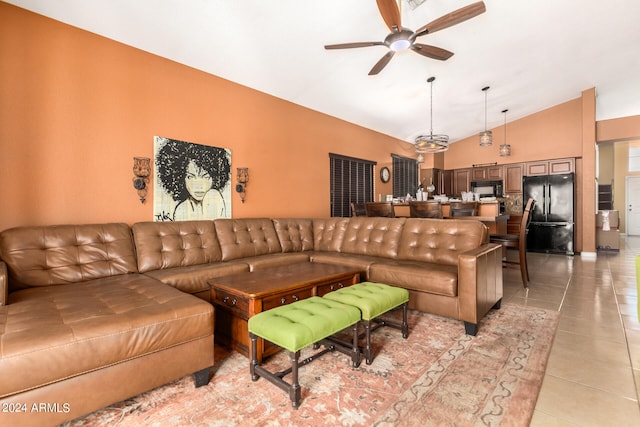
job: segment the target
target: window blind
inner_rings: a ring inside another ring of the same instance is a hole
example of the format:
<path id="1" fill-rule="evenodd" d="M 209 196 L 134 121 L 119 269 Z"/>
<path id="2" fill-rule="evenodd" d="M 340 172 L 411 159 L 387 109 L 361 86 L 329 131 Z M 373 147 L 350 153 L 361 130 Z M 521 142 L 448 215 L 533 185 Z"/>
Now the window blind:
<path id="1" fill-rule="evenodd" d="M 408 194 L 415 196 L 418 184 L 418 164 L 415 159 L 392 154 L 393 180 L 393 197 L 404 197 Z"/>
<path id="2" fill-rule="evenodd" d="M 331 217 L 351 217 L 351 212 L 350 203 L 363 203 L 369 201 L 373 201 L 374 187 L 374 168 L 376 162 L 344 156 L 330 153 L 330 193 Z"/>

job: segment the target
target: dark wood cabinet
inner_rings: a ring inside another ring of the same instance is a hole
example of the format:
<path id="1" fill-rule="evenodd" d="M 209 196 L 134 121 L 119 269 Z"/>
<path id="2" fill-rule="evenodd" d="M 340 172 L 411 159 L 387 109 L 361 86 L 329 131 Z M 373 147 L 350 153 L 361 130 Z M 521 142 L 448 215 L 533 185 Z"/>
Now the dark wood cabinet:
<path id="1" fill-rule="evenodd" d="M 471 176 L 472 181 L 478 181 L 487 180 L 487 169 L 484 167 L 475 167 L 473 168 L 472 169 L 472 178 Z"/>
<path id="2" fill-rule="evenodd" d="M 504 193 L 509 195 L 522 193 L 522 182 L 524 166 L 522 163 L 517 163 L 515 164 L 508 164 L 504 166 L 504 187 L 503 189 Z"/>
<path id="3" fill-rule="evenodd" d="M 439 194 L 451 196 L 454 194 L 454 170 L 445 170 L 440 173 L 439 190 L 438 188 Z"/>
<path id="4" fill-rule="evenodd" d="M 503 165 L 493 165 L 491 166 L 472 167 L 471 172 L 471 181 L 495 181 L 503 179 Z"/>
<path id="5" fill-rule="evenodd" d="M 468 168 L 464 169 L 454 169 L 454 187 L 453 192 L 455 196 L 459 196 L 462 192 L 466 192 L 470 191 L 470 185 L 472 173 L 472 168 Z"/>
<path id="6" fill-rule="evenodd" d="M 547 175 L 560 174 L 575 172 L 575 158 L 566 158 L 564 159 L 557 159 L 541 161 L 529 162 L 526 163 L 525 172 L 525 176 Z"/>
<path id="7" fill-rule="evenodd" d="M 471 170 L 471 181 L 488 181 L 499 180 L 503 179 L 503 165 L 494 165 L 492 166 L 473 167 Z"/>
<path id="8" fill-rule="evenodd" d="M 503 165 L 496 165 L 494 166 L 490 166 L 486 168 L 486 173 L 488 181 L 489 180 L 499 180 L 503 179 Z"/>

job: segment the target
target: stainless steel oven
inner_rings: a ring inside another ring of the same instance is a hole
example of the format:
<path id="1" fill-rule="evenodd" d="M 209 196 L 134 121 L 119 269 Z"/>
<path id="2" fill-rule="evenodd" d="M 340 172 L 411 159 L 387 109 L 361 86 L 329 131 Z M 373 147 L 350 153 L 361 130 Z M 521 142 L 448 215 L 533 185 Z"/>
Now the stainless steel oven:
<path id="1" fill-rule="evenodd" d="M 503 181 L 499 180 L 500 181 L 471 181 L 471 192 L 479 193 L 480 197 L 503 197 Z"/>

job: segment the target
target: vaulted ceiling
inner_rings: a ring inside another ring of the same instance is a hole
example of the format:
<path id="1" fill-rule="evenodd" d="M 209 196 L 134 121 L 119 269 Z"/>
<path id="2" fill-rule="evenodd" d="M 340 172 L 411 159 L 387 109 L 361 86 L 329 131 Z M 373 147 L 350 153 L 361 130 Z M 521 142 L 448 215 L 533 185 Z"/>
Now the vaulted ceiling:
<path id="1" fill-rule="evenodd" d="M 640 115 L 640 0 L 484 0 L 486 12 L 456 25 L 418 38 L 417 42 L 436 46 L 455 53 L 449 60 L 439 61 L 408 51 L 398 52 L 378 75 L 367 75 L 388 49 L 385 45 L 351 49 L 325 50 L 327 44 L 383 41 L 389 32 L 375 0 L 10 0 L 7 2 L 275 96 L 409 142 L 432 127 L 434 132 L 448 134 L 452 141 L 471 136 L 485 128 L 485 95 L 481 89 L 487 85 L 487 117 L 489 129 L 504 123 L 503 109 L 509 108 L 508 122 L 578 97 L 583 90 L 596 87 L 596 113 L 599 120 Z M 412 30 L 478 0 L 427 0 L 414 8 L 421 0 L 402 0 L 400 5 L 402 25 Z M 432 109 L 427 78 L 434 76 Z"/>

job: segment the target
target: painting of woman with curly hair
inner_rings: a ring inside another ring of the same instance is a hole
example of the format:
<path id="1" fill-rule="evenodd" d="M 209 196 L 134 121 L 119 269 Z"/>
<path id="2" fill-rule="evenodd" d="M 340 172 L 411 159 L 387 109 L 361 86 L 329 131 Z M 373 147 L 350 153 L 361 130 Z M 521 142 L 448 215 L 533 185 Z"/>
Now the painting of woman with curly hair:
<path id="1" fill-rule="evenodd" d="M 154 217 L 156 221 L 178 221 L 204 219 L 231 218 L 231 173 L 230 150 L 160 137 L 154 137 L 156 175 L 154 205 Z"/>

